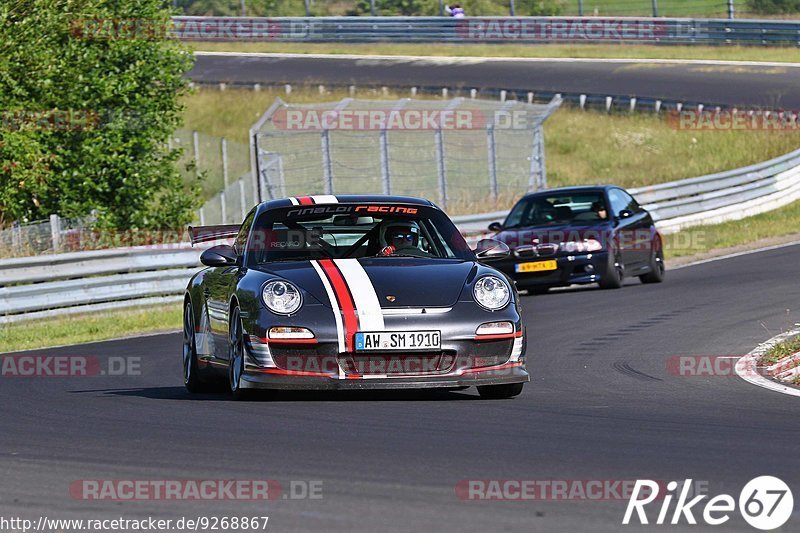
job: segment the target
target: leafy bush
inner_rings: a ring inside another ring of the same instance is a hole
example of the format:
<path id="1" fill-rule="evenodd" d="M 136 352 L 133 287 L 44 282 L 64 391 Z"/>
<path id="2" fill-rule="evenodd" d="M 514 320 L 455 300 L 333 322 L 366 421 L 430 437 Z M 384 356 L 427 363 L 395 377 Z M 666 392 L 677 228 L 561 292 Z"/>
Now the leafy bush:
<path id="1" fill-rule="evenodd" d="M 183 74 L 191 68 L 192 56 L 178 41 L 166 40 L 158 32 L 168 27 L 169 15 L 162 0 L 6 0 L 0 4 L 0 190 L 0 226 L 14 220 L 42 219 L 55 212 L 66 217 L 81 217 L 96 209 L 101 227 L 124 229 L 147 228 L 174 228 L 189 222 L 197 200 L 194 191 L 185 190 L 175 163 L 179 154 L 167 149 L 167 140 L 180 122 L 182 109 L 177 99 L 187 90 Z M 140 26 L 119 23 L 140 20 Z"/>

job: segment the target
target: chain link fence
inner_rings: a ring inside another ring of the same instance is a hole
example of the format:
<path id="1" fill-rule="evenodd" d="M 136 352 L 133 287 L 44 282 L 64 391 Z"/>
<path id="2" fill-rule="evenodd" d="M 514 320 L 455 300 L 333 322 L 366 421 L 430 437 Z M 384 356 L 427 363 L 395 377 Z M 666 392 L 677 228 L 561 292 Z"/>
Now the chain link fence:
<path id="1" fill-rule="evenodd" d="M 559 97 L 547 104 L 457 98 L 443 101 L 406 99 L 395 101 L 372 101 L 347 98 L 339 102 L 299 105 L 289 105 L 278 99 L 251 130 L 251 173 L 244 173 L 207 201 L 197 216 L 202 224 L 239 222 L 244 212 L 260 200 L 317 193 L 334 194 L 396 194 L 431 198 L 453 214 L 502 204 L 524 192 L 547 186 L 542 123 L 561 103 Z M 200 167 L 207 158 L 200 149 Z"/>
<path id="2" fill-rule="evenodd" d="M 14 223 L 11 227 L 0 230 L 0 257 L 13 257 L 39 255 L 45 253 L 56 253 L 68 251 L 77 251 L 85 249 L 82 243 L 85 239 L 83 234 L 88 232 L 94 220 L 93 216 L 78 218 L 64 218 L 52 214 L 49 219 L 22 223 Z"/>

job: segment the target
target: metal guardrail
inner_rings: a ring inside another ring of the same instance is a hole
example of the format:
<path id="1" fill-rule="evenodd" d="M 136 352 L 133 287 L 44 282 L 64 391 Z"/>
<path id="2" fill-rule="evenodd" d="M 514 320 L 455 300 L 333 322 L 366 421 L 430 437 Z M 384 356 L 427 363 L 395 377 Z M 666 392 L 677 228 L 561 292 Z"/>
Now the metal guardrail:
<path id="1" fill-rule="evenodd" d="M 251 17 L 173 17 L 172 34 L 183 41 L 246 41 L 368 43 L 374 42 L 433 43 L 620 43 L 800 46 L 800 23 L 793 21 L 680 18 L 590 17 L 467 17 L 459 19 L 444 17 L 289 17 L 266 18 Z"/>
<path id="2" fill-rule="evenodd" d="M 199 250 L 182 243 L 166 249 L 147 247 L 69 253 L 0 260 L 0 324 L 51 316 L 134 306 L 180 301 L 188 279 L 199 267 Z M 740 219 L 777 208 L 800 199 L 800 150 L 772 160 L 736 170 L 629 190 L 652 213 L 661 232 L 670 233 L 689 227 Z M 453 221 L 468 236 L 475 239 L 485 232 L 488 222 L 504 220 L 507 210 L 487 213 L 453 217 Z"/>
<path id="3" fill-rule="evenodd" d="M 673 233 L 689 227 L 719 223 L 743 218 L 781 207 L 800 199 L 800 149 L 765 162 L 729 171 L 628 190 L 652 214 L 661 233 Z M 508 210 L 489 213 L 452 217 L 461 230 L 469 234 L 484 234 L 488 222 L 501 221 L 507 216 Z"/>
<path id="4" fill-rule="evenodd" d="M 198 249 L 182 243 L 166 249 L 143 247 L 58 254 L 0 260 L 0 324 L 51 316 L 180 300 L 188 280 L 200 265 Z"/>

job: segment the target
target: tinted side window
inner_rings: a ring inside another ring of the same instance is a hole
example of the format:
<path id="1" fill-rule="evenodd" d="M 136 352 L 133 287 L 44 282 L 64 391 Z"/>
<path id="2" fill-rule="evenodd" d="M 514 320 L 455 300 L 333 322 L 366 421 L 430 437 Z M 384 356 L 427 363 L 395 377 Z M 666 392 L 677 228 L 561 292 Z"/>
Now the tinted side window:
<path id="1" fill-rule="evenodd" d="M 243 256 L 247 241 L 256 211 L 255 207 L 248 213 L 243 222 L 234 242 L 234 248 L 238 256 Z"/>
<path id="2" fill-rule="evenodd" d="M 618 215 L 620 211 L 627 209 L 635 213 L 641 211 L 640 207 L 633 197 L 621 189 L 611 189 L 609 192 L 609 199 L 611 204 L 611 208 L 614 215 Z"/>

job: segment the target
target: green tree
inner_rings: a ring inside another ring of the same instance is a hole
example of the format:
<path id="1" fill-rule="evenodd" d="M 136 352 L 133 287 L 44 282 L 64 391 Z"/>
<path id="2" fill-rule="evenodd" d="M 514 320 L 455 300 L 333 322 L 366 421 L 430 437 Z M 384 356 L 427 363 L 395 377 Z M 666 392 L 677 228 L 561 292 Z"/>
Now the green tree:
<path id="1" fill-rule="evenodd" d="M 164 38 L 170 15 L 162 0 L 6 0 L 0 4 L 0 152 L 0 224 L 15 220 L 43 219 L 53 212 L 68 217 L 83 216 L 95 209 L 101 226 L 122 229 L 153 228 L 174 228 L 189 222 L 197 202 L 196 191 L 185 189 L 176 165 L 179 153 L 167 149 L 167 140 L 181 121 L 182 108 L 178 99 L 188 89 L 183 75 L 191 68 L 192 56 L 184 46 L 174 40 Z"/>

